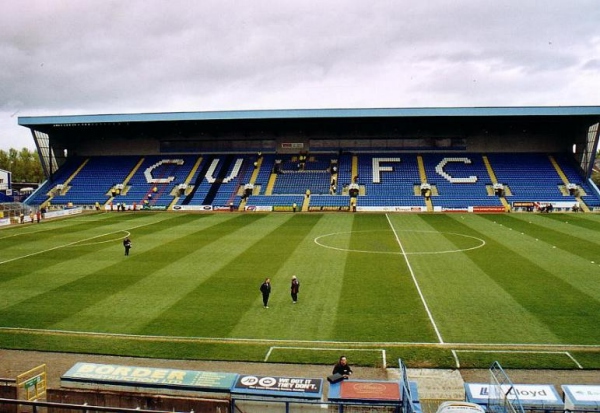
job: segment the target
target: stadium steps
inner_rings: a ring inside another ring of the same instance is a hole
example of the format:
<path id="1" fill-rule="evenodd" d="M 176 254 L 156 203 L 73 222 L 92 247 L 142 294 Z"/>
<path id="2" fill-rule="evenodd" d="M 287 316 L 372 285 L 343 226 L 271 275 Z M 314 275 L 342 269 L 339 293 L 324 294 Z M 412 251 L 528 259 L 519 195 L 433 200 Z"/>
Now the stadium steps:
<path id="1" fill-rule="evenodd" d="M 59 195 L 63 196 L 64 195 L 69 191 L 71 182 L 79 173 L 85 166 L 89 161 L 89 157 L 82 162 L 82 163 L 64 182 L 64 184 L 63 182 L 64 188 L 61 190 Z"/>
<path id="2" fill-rule="evenodd" d="M 89 162 L 89 158 L 86 158 L 82 163 L 64 182 L 64 188 L 59 195 L 64 195 L 68 192 L 69 184 L 85 166 Z M 54 197 L 53 193 L 54 194 L 58 192 L 55 186 L 50 192 L 50 194 L 48 198 L 40 204 L 40 208 L 47 207 L 50 203 Z"/>
<path id="3" fill-rule="evenodd" d="M 198 169 L 203 160 L 202 156 L 199 156 L 187 177 L 186 178 L 184 182 L 184 184 L 188 185 Z M 174 206 L 179 202 L 180 196 L 175 196 L 167 208 L 167 209 L 172 210 Z"/>
<path id="4" fill-rule="evenodd" d="M 418 167 L 419 171 L 419 175 L 420 177 L 421 183 L 427 183 L 427 177 L 426 173 L 422 156 L 418 155 L 417 158 Z"/>
<path id="5" fill-rule="evenodd" d="M 215 156 L 208 156 L 200 172 L 197 174 L 192 191 L 187 195 L 181 205 L 189 205 L 201 184 L 207 173 L 211 163 Z"/>
<path id="6" fill-rule="evenodd" d="M 428 200 L 426 197 L 425 202 L 427 209 L 428 212 L 432 212 L 433 210 L 433 204 L 430 197 Z"/>
<path id="7" fill-rule="evenodd" d="M 272 172 L 269 179 L 265 193 L 265 195 L 272 195 L 273 193 L 273 189 L 275 185 L 277 178 L 277 174 L 273 172 Z"/>
<path id="8" fill-rule="evenodd" d="M 576 198 L 579 203 L 580 208 L 584 211 L 582 212 L 591 212 L 589 208 L 583 200 L 582 198 L 578 197 L 576 197 Z"/>
<path id="9" fill-rule="evenodd" d="M 419 173 L 419 178 L 420 176 L 421 183 L 427 183 L 427 177 L 422 156 L 418 155 L 417 157 L 417 161 Z M 431 200 L 431 197 L 427 198 L 425 198 L 425 202 L 428 213 L 433 211 L 433 204 Z M 418 195 L 420 195 L 420 188 L 416 188 L 416 191 L 418 191 Z"/>
<path id="10" fill-rule="evenodd" d="M 187 186 L 190 183 L 194 175 L 195 175 L 203 160 L 202 156 L 199 156 L 197 160 L 192 169 L 188 175 L 188 176 L 184 182 Z"/>
<path id="11" fill-rule="evenodd" d="M 49 197 L 40 204 L 40 208 L 44 208 L 48 206 L 53 198 L 54 198 L 53 195 L 50 195 Z"/>
<path id="12" fill-rule="evenodd" d="M 308 196 L 305 196 L 303 201 L 301 210 L 302 212 L 306 212 L 309 210 L 310 200 L 310 195 L 306 195 Z"/>
<path id="13" fill-rule="evenodd" d="M 498 182 L 497 178 L 490 162 L 487 156 L 483 155 L 482 158 L 487 171 L 492 183 L 493 184 L 497 184 Z"/>
<path id="14" fill-rule="evenodd" d="M 500 197 L 500 200 L 505 209 L 505 211 L 510 212 L 511 208 L 509 203 L 508 202 L 505 198 L 506 197 Z"/>
<path id="15" fill-rule="evenodd" d="M 262 166 L 263 161 L 263 157 L 261 155 L 256 162 L 256 166 L 254 169 L 250 179 L 250 183 L 254 184 L 256 181 L 260 170 Z"/>
<path id="16" fill-rule="evenodd" d="M 83 162 L 69 177 L 64 183 L 65 187 L 67 187 L 70 183 L 85 166 L 89 161 L 89 158 L 88 158 L 83 161 Z"/>
<path id="17" fill-rule="evenodd" d="M 218 173 L 214 183 L 211 186 L 202 203 L 204 205 L 211 205 L 224 180 L 233 162 L 233 155 L 227 155 L 223 161 L 223 163 Z"/>
<path id="18" fill-rule="evenodd" d="M 570 183 L 568 179 L 555 159 L 552 155 L 549 155 L 548 157 L 554 168 L 560 177 L 565 186 Z"/>
<path id="19" fill-rule="evenodd" d="M 145 159 L 143 156 L 134 167 L 132 170 L 122 183 L 124 187 L 125 187 L 136 173 L 141 166 L 145 160 Z"/>
<path id="20" fill-rule="evenodd" d="M 351 177 L 353 182 L 354 178 L 358 175 L 358 158 L 357 156 L 353 156 L 352 159 L 352 168 L 351 166 L 352 173 Z"/>
<path id="21" fill-rule="evenodd" d="M 493 185 L 498 183 L 498 181 L 492 166 L 487 156 L 482 154 L 482 158 L 487 171 Z M 511 207 L 507 200 L 506 200 L 505 196 L 501 196 L 503 197 L 499 197 L 500 202 L 501 202 L 505 209 L 505 211 L 509 212 L 511 211 Z"/>
<path id="22" fill-rule="evenodd" d="M 135 165 L 123 181 L 122 184 L 124 189 L 123 190 L 122 194 L 126 194 L 128 190 L 128 186 L 127 188 L 129 182 L 144 162 L 145 158 L 141 157 L 137 164 Z M 105 205 L 109 205 L 113 203 L 114 197 L 110 196 L 104 204 Z"/>
<path id="23" fill-rule="evenodd" d="M 550 161 L 563 182 L 566 189 L 566 186 L 570 183 L 569 180 L 556 160 L 553 155 L 549 155 L 549 157 Z M 589 208 L 580 196 L 576 196 L 575 198 L 579 204 L 580 208 L 585 212 L 590 212 Z"/>

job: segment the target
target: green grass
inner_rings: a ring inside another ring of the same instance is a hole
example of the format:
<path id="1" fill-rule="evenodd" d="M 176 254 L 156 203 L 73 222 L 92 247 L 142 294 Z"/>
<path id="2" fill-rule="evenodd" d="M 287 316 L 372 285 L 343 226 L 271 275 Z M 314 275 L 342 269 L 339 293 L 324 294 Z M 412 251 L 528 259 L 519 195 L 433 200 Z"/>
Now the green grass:
<path id="1" fill-rule="evenodd" d="M 395 365 L 400 357 L 411 367 L 488 367 L 495 359 L 516 368 L 600 368 L 600 216 L 589 214 L 295 214 L 289 213 L 255 214 L 93 213 L 62 220 L 10 227 L 0 230 L 0 348 L 188 359 L 236 360 L 330 364 L 341 351 L 349 355 L 355 365 L 378 365 Z M 272 278 L 273 290 L 268 310 L 263 308 L 258 287 L 266 276 Z M 292 305 L 289 290 L 290 277 L 295 274 L 302 281 L 298 304 Z M 133 245 L 130 257 L 124 257 L 121 239 L 130 232 Z"/>

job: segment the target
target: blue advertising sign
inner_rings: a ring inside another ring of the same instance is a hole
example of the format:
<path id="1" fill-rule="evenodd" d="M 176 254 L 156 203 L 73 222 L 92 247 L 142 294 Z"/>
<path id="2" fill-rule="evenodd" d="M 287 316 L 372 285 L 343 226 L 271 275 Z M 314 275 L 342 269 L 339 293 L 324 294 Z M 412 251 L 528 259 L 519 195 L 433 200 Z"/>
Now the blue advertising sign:
<path id="1" fill-rule="evenodd" d="M 237 380 L 231 393 L 240 394 L 262 396 L 272 396 L 289 398 L 320 399 L 323 391 L 323 379 L 283 377 L 244 375 L 240 375 Z"/>

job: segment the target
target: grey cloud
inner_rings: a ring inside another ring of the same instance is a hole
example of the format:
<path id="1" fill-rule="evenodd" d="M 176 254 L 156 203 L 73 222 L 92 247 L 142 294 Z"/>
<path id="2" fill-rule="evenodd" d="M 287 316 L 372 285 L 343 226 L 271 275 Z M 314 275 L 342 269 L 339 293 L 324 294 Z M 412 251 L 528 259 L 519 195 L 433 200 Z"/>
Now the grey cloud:
<path id="1" fill-rule="evenodd" d="M 285 2 L 222 0 L 175 0 L 167 2 L 160 0 L 21 0 L 5 4 L 0 19 L 0 108 L 7 114 L 17 105 L 21 115 L 40 113 L 122 112 L 299 107 L 400 106 L 474 105 L 484 101 L 508 105 L 526 101 L 553 104 L 548 91 L 560 89 L 560 98 L 575 100 L 587 95 L 580 90 L 591 90 L 589 73 L 598 70 L 600 47 L 600 8 L 595 0 L 524 2 L 516 0 L 497 2 L 431 0 L 427 1 L 291 0 Z"/>
<path id="2" fill-rule="evenodd" d="M 583 70 L 595 71 L 599 71 L 600 73 L 600 59 L 590 59 L 592 60 L 587 60 L 582 66 Z"/>

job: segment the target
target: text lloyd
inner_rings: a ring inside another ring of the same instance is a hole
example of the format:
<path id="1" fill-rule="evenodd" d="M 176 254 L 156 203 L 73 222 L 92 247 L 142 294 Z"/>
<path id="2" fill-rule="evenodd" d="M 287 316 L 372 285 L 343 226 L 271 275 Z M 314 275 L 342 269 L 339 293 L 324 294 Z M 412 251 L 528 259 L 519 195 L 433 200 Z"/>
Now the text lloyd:
<path id="1" fill-rule="evenodd" d="M 513 395 L 515 394 L 520 397 L 523 396 L 532 397 L 543 396 L 543 397 L 547 396 L 546 390 L 520 390 L 516 388 L 512 388 L 506 395 Z M 489 388 L 483 386 L 480 390 L 480 395 L 487 397 L 489 396 Z"/>

